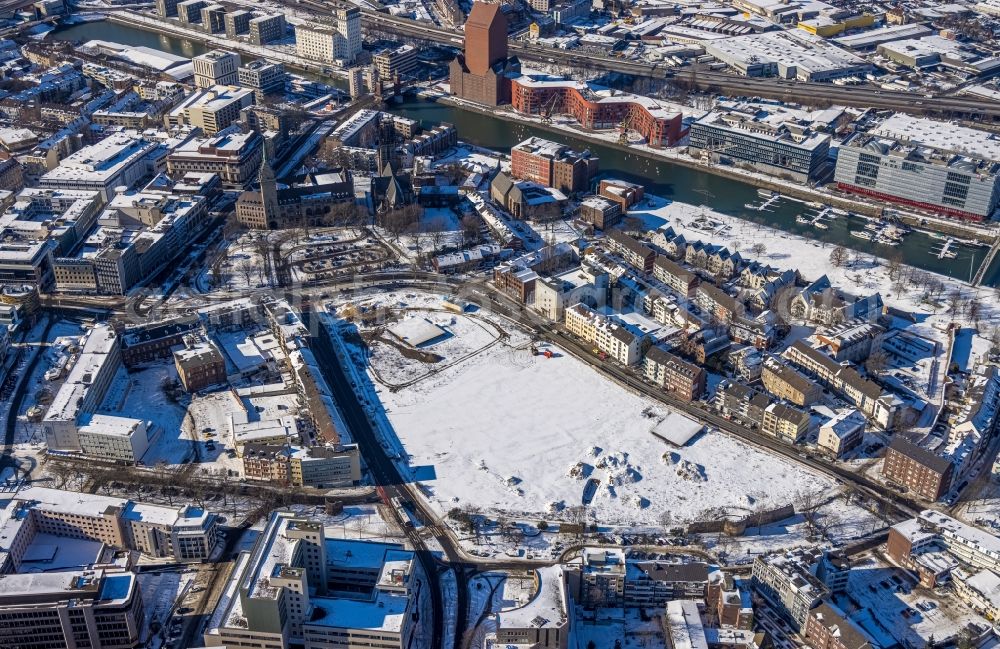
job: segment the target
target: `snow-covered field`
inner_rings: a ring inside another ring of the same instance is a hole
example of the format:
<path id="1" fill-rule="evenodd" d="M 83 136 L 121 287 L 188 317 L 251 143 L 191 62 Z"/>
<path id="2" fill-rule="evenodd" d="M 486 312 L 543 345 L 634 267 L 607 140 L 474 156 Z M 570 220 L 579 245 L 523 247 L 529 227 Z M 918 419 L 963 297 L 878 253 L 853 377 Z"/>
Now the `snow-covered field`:
<path id="1" fill-rule="evenodd" d="M 621 388 L 558 349 L 550 359 L 520 349 L 528 339 L 518 331 L 511 331 L 511 338 L 397 392 L 378 391 L 394 431 L 410 457 L 410 471 L 442 514 L 454 507 L 468 507 L 519 515 L 547 516 L 582 503 L 589 478 L 600 481 L 589 508 L 593 517 L 605 524 L 658 525 L 666 519 L 679 522 L 699 519 L 718 507 L 737 512 L 792 502 L 805 493 L 828 495 L 836 489 L 832 481 L 715 431 L 697 436 L 683 449 L 671 447 L 650 433 L 658 427 L 698 425 L 687 418 Z"/>

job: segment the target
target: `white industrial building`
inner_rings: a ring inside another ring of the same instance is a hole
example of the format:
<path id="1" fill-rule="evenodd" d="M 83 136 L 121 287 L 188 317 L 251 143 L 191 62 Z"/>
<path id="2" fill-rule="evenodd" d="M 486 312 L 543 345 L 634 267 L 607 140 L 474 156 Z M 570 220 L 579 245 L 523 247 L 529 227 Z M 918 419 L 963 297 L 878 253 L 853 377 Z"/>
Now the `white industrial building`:
<path id="1" fill-rule="evenodd" d="M 1000 171 L 1000 140 L 985 132 L 947 123 L 897 113 L 866 134 L 859 134 L 840 147 L 835 178 L 840 189 L 968 220 L 979 221 L 990 218 L 997 206 Z"/>
<path id="2" fill-rule="evenodd" d="M 800 30 L 783 30 L 709 41 L 705 43 L 706 53 L 725 63 L 736 72 L 745 76 L 772 76 L 801 81 L 819 82 L 867 74 L 873 66 L 863 59 L 834 45 L 821 38 Z"/>

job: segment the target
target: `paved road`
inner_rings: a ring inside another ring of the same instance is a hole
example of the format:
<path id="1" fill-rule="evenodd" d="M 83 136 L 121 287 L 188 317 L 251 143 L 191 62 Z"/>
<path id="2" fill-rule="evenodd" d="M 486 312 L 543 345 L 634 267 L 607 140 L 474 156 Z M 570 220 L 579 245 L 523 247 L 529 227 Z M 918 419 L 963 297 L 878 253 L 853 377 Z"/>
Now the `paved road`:
<path id="1" fill-rule="evenodd" d="M 375 484 L 382 488 L 389 498 L 397 498 L 413 502 L 418 509 L 423 509 L 422 500 L 412 497 L 408 486 L 395 465 L 383 449 L 363 407 L 353 389 L 351 380 L 344 369 L 325 328 L 307 304 L 302 313 L 304 323 L 314 332 L 310 346 L 321 366 L 328 384 L 350 430 L 359 446 Z M 443 635 L 443 606 L 438 565 L 424 540 L 415 529 L 406 529 L 408 539 L 414 549 L 428 582 L 432 611 L 432 647 L 441 647 Z M 445 537 L 442 546 L 448 554 L 450 544 Z M 433 520 L 433 516 L 425 516 L 425 520 Z"/>
<path id="2" fill-rule="evenodd" d="M 34 372 L 39 362 L 45 357 L 45 348 L 38 348 L 31 360 L 23 370 L 22 374 L 15 380 L 19 381 L 11 398 L 4 434 L 4 444 L 2 456 L 0 460 L 0 470 L 15 463 L 12 458 L 16 428 L 17 416 L 31 382 L 30 378 Z M 49 332 L 58 319 L 50 317 L 41 335 L 40 341 L 47 341 Z"/>

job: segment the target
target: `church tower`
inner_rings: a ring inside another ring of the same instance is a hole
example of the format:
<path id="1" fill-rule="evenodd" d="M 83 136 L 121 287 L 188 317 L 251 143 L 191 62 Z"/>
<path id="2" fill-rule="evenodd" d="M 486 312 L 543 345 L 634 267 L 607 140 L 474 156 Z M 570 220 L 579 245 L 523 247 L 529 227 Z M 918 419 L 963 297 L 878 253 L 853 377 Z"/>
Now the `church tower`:
<path id="1" fill-rule="evenodd" d="M 266 229 L 275 229 L 279 227 L 279 207 L 277 193 L 277 184 L 274 172 L 267 157 L 267 150 L 265 145 L 258 178 L 265 225 Z"/>

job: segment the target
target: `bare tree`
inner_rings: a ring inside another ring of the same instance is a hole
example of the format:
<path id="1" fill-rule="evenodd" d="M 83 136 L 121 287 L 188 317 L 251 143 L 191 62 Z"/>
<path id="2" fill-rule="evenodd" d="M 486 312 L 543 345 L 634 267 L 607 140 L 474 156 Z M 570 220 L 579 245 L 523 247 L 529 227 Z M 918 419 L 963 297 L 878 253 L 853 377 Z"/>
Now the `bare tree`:
<path id="1" fill-rule="evenodd" d="M 477 244 L 480 239 L 481 234 L 479 218 L 472 215 L 468 215 L 462 219 L 461 225 L 463 234 L 463 239 L 466 244 Z"/>
<path id="2" fill-rule="evenodd" d="M 888 276 L 891 281 L 896 282 L 901 277 L 904 267 L 902 255 L 897 252 L 890 257 L 887 264 L 887 270 Z"/>
<path id="3" fill-rule="evenodd" d="M 953 319 L 960 315 L 960 308 L 962 305 L 964 299 L 960 289 L 957 288 L 950 292 L 947 298 L 948 308 Z"/>
<path id="4" fill-rule="evenodd" d="M 435 254 L 442 246 L 447 236 L 446 229 L 446 224 L 443 218 L 439 217 L 434 217 L 427 222 L 427 234 L 431 242 L 432 249 L 430 254 Z"/>
<path id="5" fill-rule="evenodd" d="M 847 262 L 848 256 L 848 251 L 845 247 L 837 245 L 831 252 L 829 258 L 830 262 L 837 268 L 842 267 Z"/>
<path id="6" fill-rule="evenodd" d="M 242 276 L 247 287 L 250 287 L 252 278 L 257 271 L 255 264 L 250 259 L 243 259 L 235 266 L 234 270 Z"/>
<path id="7" fill-rule="evenodd" d="M 764 255 L 767 250 L 767 246 L 763 243 L 758 242 L 753 245 L 751 249 L 755 256 L 760 257 Z"/>
<path id="8" fill-rule="evenodd" d="M 966 315 L 972 322 L 977 332 L 979 328 L 979 324 L 983 314 L 983 309 L 982 304 L 977 297 L 972 297 L 966 305 Z"/>
<path id="9" fill-rule="evenodd" d="M 872 352 L 866 360 L 864 364 L 865 369 L 869 375 L 874 377 L 881 376 L 889 368 L 889 356 L 883 349 L 879 349 Z"/>

